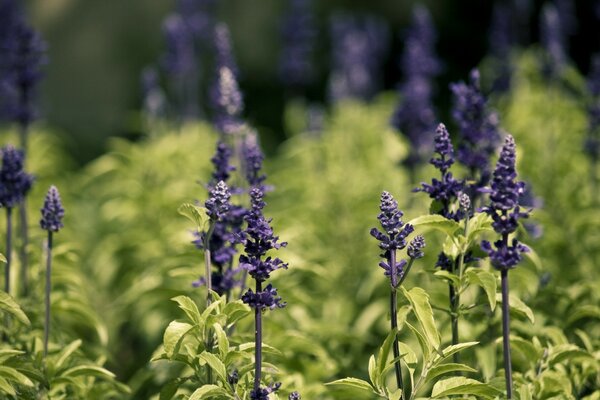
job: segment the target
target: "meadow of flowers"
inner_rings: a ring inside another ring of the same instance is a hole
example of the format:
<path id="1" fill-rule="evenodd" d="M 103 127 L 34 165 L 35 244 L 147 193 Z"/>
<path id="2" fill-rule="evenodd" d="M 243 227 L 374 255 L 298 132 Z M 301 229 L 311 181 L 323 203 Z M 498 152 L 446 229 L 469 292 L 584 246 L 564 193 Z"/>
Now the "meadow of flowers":
<path id="1" fill-rule="evenodd" d="M 519 44 L 514 35 L 515 10 L 498 1 L 492 20 L 489 55 L 447 88 L 435 86 L 445 63 L 436 56 L 436 27 L 427 7 L 416 5 L 404 33 L 397 92 L 381 90 L 381 70 L 391 32 L 377 17 L 340 14 L 332 16 L 329 33 L 317 32 L 311 0 L 289 0 L 282 20 L 280 78 L 286 88 L 285 121 L 287 138 L 269 158 L 261 148 L 261 133 L 248 122 L 230 28 L 216 16 L 212 0 L 180 0 L 163 25 L 165 53 L 141 73 L 143 102 L 140 119 L 147 136 L 136 141 L 113 139 L 106 154 L 78 168 L 52 127 L 40 123 L 37 98 L 45 64 L 53 57 L 16 0 L 0 0 L 0 137 L 2 142 L 0 176 L 0 269 L 0 399 L 233 399 L 237 400 L 306 399 L 600 399 L 600 54 L 593 59 L 586 77 L 570 62 L 566 36 L 575 28 L 574 1 L 547 1 L 540 13 L 540 43 Z M 315 78 L 314 43 L 322 37 L 332 41 L 326 102 L 311 102 L 305 94 Z M 445 91 L 452 100 L 447 114 L 435 100 Z"/>

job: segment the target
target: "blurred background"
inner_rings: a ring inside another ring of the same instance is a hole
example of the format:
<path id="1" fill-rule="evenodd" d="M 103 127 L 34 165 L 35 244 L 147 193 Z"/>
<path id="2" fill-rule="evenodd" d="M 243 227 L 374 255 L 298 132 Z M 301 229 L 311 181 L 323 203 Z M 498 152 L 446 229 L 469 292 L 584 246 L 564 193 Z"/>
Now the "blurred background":
<path id="1" fill-rule="evenodd" d="M 26 2 L 32 25 L 40 30 L 43 38 L 47 41 L 49 61 L 45 67 L 45 78 L 42 82 L 40 108 L 43 120 L 67 139 L 69 150 L 78 163 L 86 163 L 106 150 L 106 139 L 115 136 L 137 139 L 143 132 L 139 110 L 142 106 L 141 72 L 147 66 L 161 67 L 167 43 L 162 28 L 166 17 L 178 7 L 175 0 L 30 0 Z M 282 118 L 286 92 L 279 78 L 279 63 L 282 44 L 282 23 L 289 2 L 274 0 L 261 0 L 259 4 L 245 0 L 222 0 L 215 3 L 217 18 L 228 23 L 239 68 L 240 86 L 245 96 L 247 120 L 259 129 L 266 151 L 272 151 L 285 136 Z M 449 82 L 466 79 L 468 72 L 490 51 L 489 38 L 494 2 L 477 0 L 421 1 L 429 9 L 438 33 L 436 52 L 445 63 L 435 81 L 437 88 L 435 99 L 441 118 L 446 119 L 450 93 L 447 89 Z M 313 2 L 316 34 L 314 59 L 315 75 L 305 93 L 311 101 L 323 102 L 327 100 L 327 83 L 330 64 L 330 19 L 333 14 L 352 13 L 377 16 L 379 23 L 387 27 L 389 44 L 383 51 L 382 84 L 385 89 L 395 89 L 402 78 L 399 63 L 403 47 L 402 37 L 410 23 L 414 1 L 378 0 L 365 1 L 332 0 Z M 580 0 L 569 2 L 576 18 L 568 37 L 568 52 L 578 69 L 586 74 L 589 68 L 590 55 L 600 49 L 600 6 L 597 0 Z M 505 2 L 513 8 L 514 31 L 520 44 L 527 45 L 537 42 L 539 37 L 539 16 L 543 2 L 530 0 L 513 0 Z M 199 73 L 206 79 L 212 79 L 212 66 L 199 64 Z"/>

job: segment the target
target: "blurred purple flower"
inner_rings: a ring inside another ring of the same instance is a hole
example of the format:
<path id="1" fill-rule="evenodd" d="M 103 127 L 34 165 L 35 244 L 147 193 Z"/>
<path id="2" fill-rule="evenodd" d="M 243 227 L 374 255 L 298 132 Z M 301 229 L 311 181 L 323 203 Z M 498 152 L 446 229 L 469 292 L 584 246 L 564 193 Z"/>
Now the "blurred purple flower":
<path id="1" fill-rule="evenodd" d="M 280 59 L 280 74 L 282 82 L 285 86 L 293 89 L 297 89 L 305 87 L 311 84 L 315 77 L 314 64 L 312 58 L 314 49 L 314 41 L 316 37 L 316 31 L 314 19 L 311 9 L 312 4 L 311 0 L 289 0 L 289 9 L 283 21 L 282 31 L 283 47 Z"/>
<path id="2" fill-rule="evenodd" d="M 24 154 L 22 150 L 18 150 L 9 144 L 1 150 L 2 158 L 2 166 L 0 170 L 0 206 L 7 208 L 12 208 L 22 203 L 26 195 L 32 187 L 34 177 L 23 170 L 24 164 Z"/>
<path id="3" fill-rule="evenodd" d="M 331 26 L 332 59 L 331 74 L 329 80 L 329 96 L 333 101 L 349 98 L 368 100 L 378 92 L 381 83 L 379 79 L 386 52 L 388 40 L 388 30 L 384 22 L 375 17 L 366 17 L 362 18 L 339 14 L 332 17 Z"/>
<path id="4" fill-rule="evenodd" d="M 42 216 L 40 223 L 41 228 L 50 232 L 57 232 L 64 226 L 62 222 L 65 211 L 63 207 L 58 189 L 53 184 L 49 189 L 46 195 L 42 210 L 41 211 Z"/>

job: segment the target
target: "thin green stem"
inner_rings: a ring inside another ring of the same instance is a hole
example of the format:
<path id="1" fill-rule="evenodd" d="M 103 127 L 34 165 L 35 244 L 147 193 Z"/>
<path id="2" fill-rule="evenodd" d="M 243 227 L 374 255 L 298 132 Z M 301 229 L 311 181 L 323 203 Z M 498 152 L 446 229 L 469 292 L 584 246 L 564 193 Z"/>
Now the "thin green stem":
<path id="1" fill-rule="evenodd" d="M 48 348 L 50 329 L 50 309 L 51 305 L 50 301 L 51 287 L 51 273 L 52 251 L 52 231 L 48 231 L 47 248 L 46 272 L 45 293 L 45 314 L 44 337 L 44 356 L 46 356 L 48 352 Z"/>
<path id="2" fill-rule="evenodd" d="M 509 303 L 508 270 L 504 268 L 501 272 L 502 300 L 502 315 L 503 337 L 503 343 L 504 363 L 506 386 L 506 391 L 507 399 L 512 399 L 513 386 L 512 379 L 512 369 L 510 343 L 510 322 Z"/>
<path id="3" fill-rule="evenodd" d="M 21 242 L 19 249 L 19 257 L 21 269 L 20 271 L 21 279 L 22 293 L 26 296 L 29 290 L 28 263 L 28 259 L 27 248 L 29 243 L 28 230 L 27 203 L 27 199 L 25 196 L 19 207 L 19 231 Z M 20 136 L 21 148 L 25 154 L 24 162 L 27 162 L 28 147 L 29 124 L 25 122 L 20 123 Z M 26 103 L 28 100 L 25 92 L 23 94 L 24 98 L 21 100 Z"/>
<path id="4" fill-rule="evenodd" d="M 392 249 L 389 253 L 390 254 L 389 261 L 391 284 L 390 309 L 390 316 L 392 332 L 395 332 L 393 343 L 394 365 L 397 387 L 403 391 L 403 385 L 400 356 L 398 339 L 397 334 L 398 329 L 397 312 L 397 289 L 400 285 L 397 281 L 396 250 Z M 402 277 L 406 275 L 405 273 Z"/>
<path id="5" fill-rule="evenodd" d="M 215 227 L 216 221 L 211 219 L 204 240 L 204 250 L 205 272 L 205 277 L 207 289 L 207 296 L 206 300 L 207 308 L 211 305 L 212 277 L 212 267 L 210 247 L 210 240 Z M 212 333 L 212 329 L 207 329 L 205 346 L 207 352 L 212 352 L 213 342 Z M 212 369 L 207 363 L 207 380 L 209 384 L 212 383 Z"/>
<path id="6" fill-rule="evenodd" d="M 452 272 L 455 274 L 458 273 L 459 279 L 459 284 L 458 288 L 453 282 L 449 282 L 449 294 L 451 309 L 450 317 L 451 315 L 452 335 L 452 345 L 456 345 L 460 342 L 458 326 L 459 319 L 460 297 L 462 290 L 461 286 L 462 286 L 464 267 L 464 258 L 466 249 L 462 249 L 455 264 L 455 268 Z M 468 237 L 469 214 L 470 210 L 464 210 L 466 213 L 464 229 L 464 234 L 465 238 Z M 460 363 L 460 357 L 458 352 L 453 355 L 453 363 Z"/>
<path id="7" fill-rule="evenodd" d="M 260 387 L 261 376 L 262 366 L 262 312 L 260 308 L 256 306 L 255 311 L 255 371 L 254 390 L 257 391 Z M 262 290 L 262 283 L 260 280 L 256 280 L 256 294 L 260 293 Z"/>

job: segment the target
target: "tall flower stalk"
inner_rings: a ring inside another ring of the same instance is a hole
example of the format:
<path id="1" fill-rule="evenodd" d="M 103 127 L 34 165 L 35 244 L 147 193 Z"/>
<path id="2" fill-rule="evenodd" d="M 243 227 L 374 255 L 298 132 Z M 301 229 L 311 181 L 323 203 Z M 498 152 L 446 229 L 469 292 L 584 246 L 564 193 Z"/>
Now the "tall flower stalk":
<path id="1" fill-rule="evenodd" d="M 6 254 L 7 260 L 5 274 L 5 292 L 10 293 L 12 250 L 12 212 L 13 208 L 21 204 L 32 185 L 33 181 L 33 176 L 28 174 L 23 170 L 24 162 L 24 154 L 22 150 L 18 150 L 12 146 L 8 145 L 2 149 L 2 166 L 0 170 L 0 205 L 6 209 L 7 236 L 6 241 Z"/>
<path id="2" fill-rule="evenodd" d="M 420 188 L 416 188 L 412 191 L 428 193 L 434 202 L 431 208 L 432 212 L 453 220 L 458 221 L 468 215 L 471 207 L 464 208 L 465 199 L 460 203 L 464 206 L 455 207 L 456 200 L 461 196 L 465 182 L 455 179 L 449 169 L 454 163 L 454 149 L 450 140 L 449 134 L 444 124 L 440 123 L 436 130 L 434 144 L 436 156 L 430 159 L 430 163 L 440 171 L 440 179 L 433 178 L 430 184 L 422 183 Z M 452 332 L 452 344 L 459 344 L 458 323 L 459 294 L 455 282 L 449 281 L 448 286 Z M 451 259 L 442 251 L 438 257 L 437 266 L 453 274 L 463 270 L 464 254 L 455 259 Z M 454 361 L 458 363 L 458 352 L 454 356 Z"/>
<path id="3" fill-rule="evenodd" d="M 411 146 L 411 150 L 405 162 L 413 174 L 416 166 L 424 162 L 429 156 L 431 149 L 431 133 L 435 127 L 435 113 L 432 102 L 433 80 L 440 70 L 440 63 L 435 54 L 435 46 L 436 32 L 428 10 L 423 6 L 417 6 L 413 11 L 412 24 L 406 38 L 401 63 L 404 77 L 400 89 L 402 99 L 391 119 L 391 125 L 409 140 Z"/>
<path id="4" fill-rule="evenodd" d="M 42 229 L 48 231 L 47 242 L 46 279 L 45 290 L 45 312 L 44 335 L 44 355 L 46 356 L 48 352 L 48 347 L 50 331 L 50 305 L 51 283 L 52 259 L 53 233 L 57 232 L 64 226 L 62 222 L 65 213 L 58 190 L 55 186 L 51 186 L 48 191 L 45 198 L 44 204 L 41 210 L 42 217 L 40 221 L 40 225 Z"/>
<path id="5" fill-rule="evenodd" d="M 248 289 L 242 297 L 242 301 L 254 309 L 255 319 L 255 373 L 253 389 L 249 397 L 254 400 L 267 399 L 268 394 L 278 389 L 279 383 L 265 388 L 261 386 L 262 354 L 262 336 L 263 332 L 262 315 L 267 309 L 283 308 L 285 304 L 277 293 L 277 289 L 270 283 L 264 287 L 263 285 L 273 271 L 283 268 L 287 268 L 287 264 L 278 258 L 267 256 L 267 252 L 286 246 L 287 242 L 279 242 L 279 238 L 274 235 L 269 219 L 265 218 L 262 210 L 266 204 L 263 200 L 264 192 L 261 186 L 251 188 L 250 192 L 251 202 L 251 208 L 245 219 L 247 223 L 247 227 L 243 234 L 245 239 L 244 248 L 245 254 L 240 256 L 240 264 L 255 281 L 255 290 Z"/>
<path id="6" fill-rule="evenodd" d="M 20 146 L 25 154 L 28 149 L 28 139 L 31 123 L 35 120 L 37 112 L 35 105 L 35 95 L 42 76 L 41 67 L 46 61 L 46 45 L 37 32 L 25 22 L 24 17 L 19 10 L 14 13 L 12 22 L 9 26 L 6 39 L 1 43 L 2 49 L 3 67 L 6 71 L 0 71 L 6 74 L 5 83 L 7 93 L 2 93 L 8 100 L 6 105 L 9 118 L 18 125 L 20 140 Z M 28 287 L 28 260 L 27 256 L 28 238 L 28 221 L 25 197 L 19 205 L 19 234 L 20 238 L 19 255 L 21 267 L 21 278 L 24 292 L 27 293 Z"/>
<path id="7" fill-rule="evenodd" d="M 493 174 L 493 178 L 489 189 L 490 197 L 490 204 L 483 209 L 493 218 L 493 228 L 502 237 L 492 244 L 487 241 L 481 242 L 481 248 L 489 255 L 492 266 L 501 271 L 502 306 L 503 348 L 507 398 L 511 400 L 513 391 L 510 343 L 509 285 L 508 278 L 508 271 L 513 268 L 521 261 L 523 252 L 527 252 L 528 248 L 522 244 L 515 238 L 509 241 L 509 236 L 517 230 L 519 219 L 528 217 L 528 213 L 521 210 L 519 206 L 519 197 L 524 189 L 524 183 L 516 180 L 517 173 L 515 168 L 516 154 L 515 142 L 512 136 L 508 135 Z"/>
<path id="8" fill-rule="evenodd" d="M 397 251 L 404 249 L 407 245 L 406 239 L 414 230 L 412 225 L 403 223 L 402 219 L 403 213 L 398 208 L 398 203 L 389 192 L 384 191 L 381 195 L 379 219 L 383 232 L 376 228 L 371 229 L 370 234 L 380 242 L 379 246 L 383 253 L 381 257 L 385 259 L 378 264 L 385 270 L 384 274 L 390 278 L 390 305 L 391 327 L 392 332 L 396 332 L 398 328 L 397 311 L 397 291 L 406 278 L 413 264 L 414 260 L 423 257 L 423 249 L 425 245 L 424 237 L 417 235 L 408 245 L 407 253 L 410 260 L 397 260 Z M 403 392 L 403 385 L 398 338 L 396 334 L 393 343 L 394 366 L 397 385 Z"/>
<path id="9" fill-rule="evenodd" d="M 480 75 L 478 69 L 473 69 L 470 74 L 468 83 L 462 82 L 450 84 L 454 102 L 452 110 L 452 115 L 459 129 L 459 138 L 457 152 L 457 160 L 469 170 L 469 195 L 474 203 L 480 196 L 479 189 L 488 184 L 491 173 L 490 158 L 496 152 L 501 140 L 498 124 L 498 115 L 488 109 L 487 100 L 480 87 Z"/>

